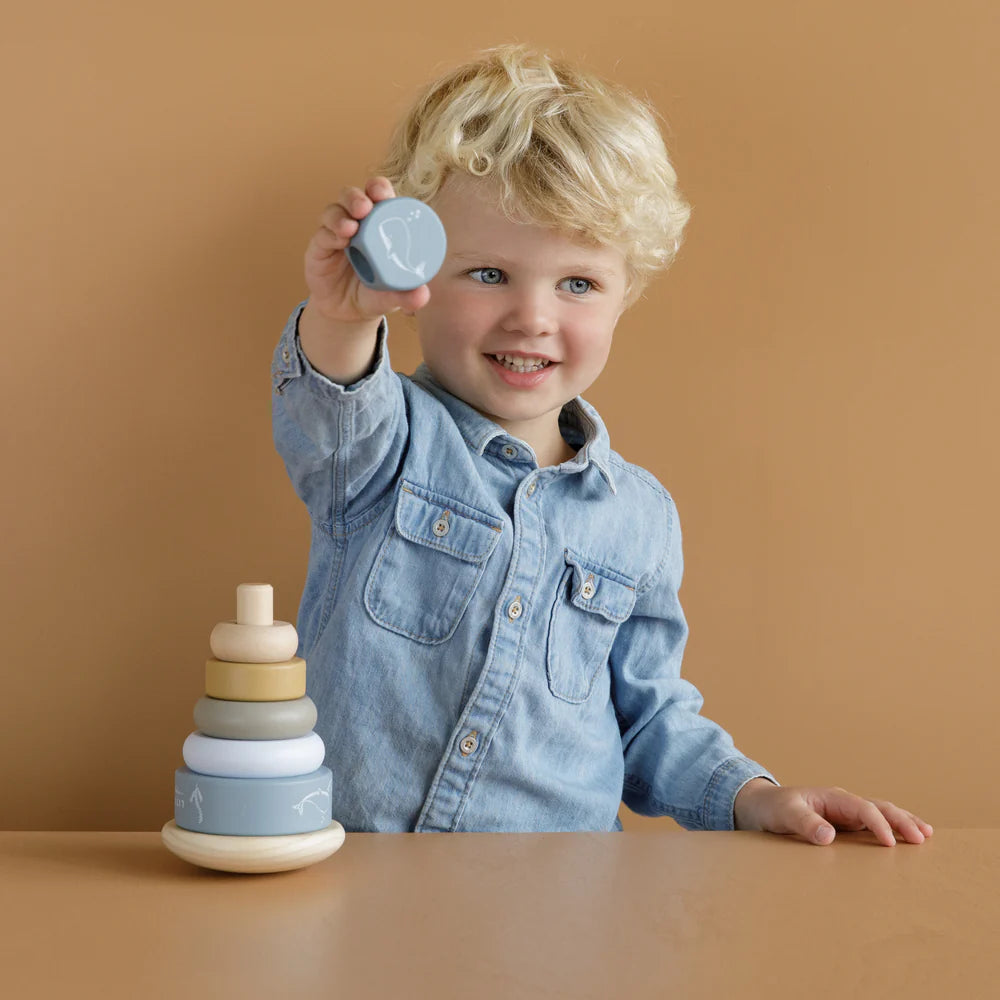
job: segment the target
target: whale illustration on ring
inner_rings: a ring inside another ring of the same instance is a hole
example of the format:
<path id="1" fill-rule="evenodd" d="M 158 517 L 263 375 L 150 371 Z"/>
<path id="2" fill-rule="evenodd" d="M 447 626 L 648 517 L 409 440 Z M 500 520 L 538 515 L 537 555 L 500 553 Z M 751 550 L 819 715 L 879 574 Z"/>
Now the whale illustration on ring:
<path id="1" fill-rule="evenodd" d="M 188 801 L 193 801 L 197 808 L 198 812 L 198 823 L 201 824 L 205 820 L 201 806 L 204 797 L 198 784 L 196 784 L 194 789 Z"/>
<path id="2" fill-rule="evenodd" d="M 387 257 L 402 270 L 417 275 L 421 280 L 425 280 L 426 260 L 415 265 L 410 262 L 409 257 L 412 246 L 412 241 L 409 227 L 404 217 L 394 216 L 381 221 L 378 226 L 378 232 L 385 248 Z"/>
<path id="3" fill-rule="evenodd" d="M 321 788 L 307 795 L 299 802 L 292 805 L 292 809 L 296 810 L 300 816 L 303 815 L 305 805 L 308 803 L 317 809 L 322 815 L 326 812 L 316 802 L 312 801 L 315 796 L 325 796 L 330 799 L 330 790 Z M 332 790 L 332 781 L 330 787 Z"/>

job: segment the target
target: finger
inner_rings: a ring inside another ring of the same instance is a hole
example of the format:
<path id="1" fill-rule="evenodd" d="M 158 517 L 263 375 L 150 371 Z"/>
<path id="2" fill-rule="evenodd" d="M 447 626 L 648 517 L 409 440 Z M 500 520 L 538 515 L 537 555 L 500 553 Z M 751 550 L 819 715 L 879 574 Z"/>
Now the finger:
<path id="1" fill-rule="evenodd" d="M 895 847 L 896 841 L 892 824 L 876 803 L 869 800 L 862 800 L 859 812 L 859 818 L 863 819 L 866 827 L 886 846 Z"/>
<path id="2" fill-rule="evenodd" d="M 901 834 L 908 843 L 921 844 L 933 831 L 932 827 L 911 813 L 896 806 L 892 803 L 882 800 L 872 800 L 890 823 L 893 829 Z"/>
<path id="3" fill-rule="evenodd" d="M 343 188 L 338 203 L 348 215 L 357 220 L 362 220 L 372 209 L 375 204 L 365 191 L 355 185 Z"/>
<path id="4" fill-rule="evenodd" d="M 320 229 L 315 235 L 316 243 L 319 248 L 329 251 L 343 249 L 360 228 L 360 221 L 370 213 L 377 201 L 395 196 L 391 183 L 385 177 L 377 177 L 369 181 L 364 191 L 357 187 L 346 187 L 341 191 L 340 201 L 327 205 L 319 217 Z"/>
<path id="5" fill-rule="evenodd" d="M 850 831 L 858 831 L 864 829 L 873 829 L 872 823 L 882 826 L 887 825 L 887 821 L 882 816 L 874 802 L 838 786 L 830 788 L 817 789 L 814 794 L 807 794 L 806 801 L 839 830 Z M 877 821 L 873 815 L 873 811 L 879 815 Z"/>
<path id="6" fill-rule="evenodd" d="M 817 815 L 818 822 L 813 821 L 811 825 L 811 836 L 808 837 L 811 841 L 821 846 L 825 846 L 831 844 L 835 838 L 836 834 L 835 829 Z"/>
<path id="7" fill-rule="evenodd" d="M 368 181 L 365 188 L 365 192 L 370 199 L 374 202 L 396 197 L 393 186 L 389 179 L 381 175 L 372 178 Z"/>
<path id="8" fill-rule="evenodd" d="M 819 814 L 840 830 L 855 831 L 867 828 L 886 846 L 895 846 L 895 839 L 891 825 L 875 803 L 838 786 L 833 788 L 819 790 L 819 794 L 806 796 L 806 800 L 815 810 Z M 813 821 L 807 831 L 814 834 L 818 832 L 817 825 Z M 815 842 L 823 843 L 828 842 L 821 839 Z"/>
<path id="9" fill-rule="evenodd" d="M 426 284 L 418 288 L 404 292 L 390 293 L 386 296 L 390 299 L 391 305 L 385 308 L 386 312 L 400 310 L 411 316 L 418 310 L 424 307 L 430 299 L 430 290 Z"/>
<path id="10" fill-rule="evenodd" d="M 343 249 L 357 232 L 359 225 L 358 221 L 349 215 L 343 207 L 339 205 L 328 206 L 320 218 L 321 226 L 314 235 L 313 240 L 317 248 L 328 251 Z"/>
<path id="11" fill-rule="evenodd" d="M 405 294 L 406 302 L 403 308 L 407 310 L 412 315 L 427 304 L 432 296 L 429 288 L 426 284 Z"/>
<path id="12" fill-rule="evenodd" d="M 798 798 L 785 804 L 780 813 L 772 818 L 766 828 L 772 832 L 794 834 L 800 835 L 809 842 L 824 846 L 832 843 L 836 835 L 835 829 L 825 818 L 802 799 Z"/>
<path id="13" fill-rule="evenodd" d="M 346 198 L 350 205 L 339 202 L 328 205 L 321 214 L 319 218 L 320 225 L 329 228 L 335 228 L 337 224 L 346 220 L 356 222 L 357 218 L 349 211 L 350 207 L 362 207 L 358 199 Z"/>

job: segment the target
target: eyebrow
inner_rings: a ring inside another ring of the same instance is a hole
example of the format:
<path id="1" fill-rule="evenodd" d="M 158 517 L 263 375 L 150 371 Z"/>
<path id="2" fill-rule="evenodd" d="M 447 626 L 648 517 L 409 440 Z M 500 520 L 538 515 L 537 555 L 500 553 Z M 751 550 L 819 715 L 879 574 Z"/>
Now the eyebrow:
<path id="1" fill-rule="evenodd" d="M 491 265 L 495 265 L 502 268 L 509 268 L 512 263 L 509 259 L 494 253 L 487 251 L 482 253 L 466 252 L 458 252 L 450 255 L 454 261 L 459 262 L 483 264 L 486 260 Z M 564 274 L 589 273 L 606 279 L 615 278 L 615 271 L 591 264 L 578 263 L 559 269 Z"/>

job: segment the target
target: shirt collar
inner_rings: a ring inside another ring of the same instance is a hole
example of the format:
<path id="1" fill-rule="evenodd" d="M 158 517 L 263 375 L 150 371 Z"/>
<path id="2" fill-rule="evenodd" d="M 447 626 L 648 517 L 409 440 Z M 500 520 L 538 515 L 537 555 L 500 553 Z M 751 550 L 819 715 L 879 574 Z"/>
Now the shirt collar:
<path id="1" fill-rule="evenodd" d="M 611 470 L 610 455 L 610 439 L 606 428 L 596 409 L 578 395 L 564 405 L 559 417 L 560 429 L 565 439 L 577 449 L 577 455 L 562 466 L 568 472 L 581 471 L 593 462 L 614 495 L 618 492 Z M 498 437 L 511 437 L 502 427 L 485 417 L 468 404 L 451 394 L 437 382 L 425 364 L 421 364 L 411 376 L 411 380 L 439 400 L 449 412 L 470 448 L 479 455 L 483 454 L 489 443 Z"/>

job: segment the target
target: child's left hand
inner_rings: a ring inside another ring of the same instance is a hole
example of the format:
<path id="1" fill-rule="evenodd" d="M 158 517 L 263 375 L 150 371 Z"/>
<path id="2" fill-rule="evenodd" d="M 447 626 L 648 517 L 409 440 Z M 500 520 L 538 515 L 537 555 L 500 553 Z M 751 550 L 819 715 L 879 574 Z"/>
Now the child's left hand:
<path id="1" fill-rule="evenodd" d="M 734 812 L 736 830 L 763 830 L 778 834 L 798 834 L 810 842 L 821 846 L 831 844 L 835 837 L 835 830 L 854 831 L 868 828 L 884 846 L 896 846 L 895 830 L 909 843 L 920 844 L 933 833 L 932 827 L 921 819 L 887 801 L 865 799 L 840 787 L 780 787 L 763 778 L 756 778 L 745 784 L 736 797 Z"/>

